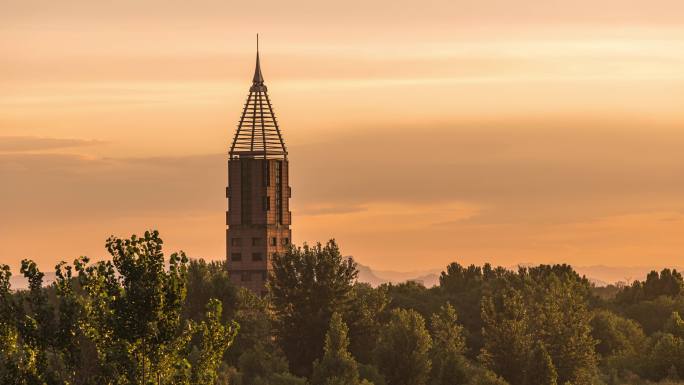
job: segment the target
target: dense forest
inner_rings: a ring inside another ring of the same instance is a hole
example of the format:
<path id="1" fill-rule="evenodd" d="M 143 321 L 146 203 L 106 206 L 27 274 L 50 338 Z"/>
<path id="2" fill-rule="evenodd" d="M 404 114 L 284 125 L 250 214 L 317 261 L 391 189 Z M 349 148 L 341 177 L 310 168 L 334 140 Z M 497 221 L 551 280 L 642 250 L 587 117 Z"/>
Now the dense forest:
<path id="1" fill-rule="evenodd" d="M 650 273 L 644 280 L 621 286 L 597 288 L 567 265 L 541 265 L 513 271 L 489 265 L 465 267 L 453 262 L 442 272 L 439 285 L 428 289 L 415 281 L 374 287 L 357 281 L 358 272 L 354 260 L 343 256 L 334 240 L 324 245 L 293 247 L 286 253 L 274 257 L 266 296 L 262 298 L 233 286 L 223 263 L 189 259 L 181 252 L 165 258 L 157 231 L 125 239 L 111 237 L 105 244 L 110 257 L 94 263 L 85 257 L 55 266 L 56 282 L 44 286 L 43 275 L 34 261 L 24 260 L 19 271 L 30 282 L 27 290 L 12 291 L 9 266 L 0 265 L 0 384 L 122 384 L 349 385 L 485 385 L 684 384 L 684 361 L 684 279 L 675 269 Z"/>

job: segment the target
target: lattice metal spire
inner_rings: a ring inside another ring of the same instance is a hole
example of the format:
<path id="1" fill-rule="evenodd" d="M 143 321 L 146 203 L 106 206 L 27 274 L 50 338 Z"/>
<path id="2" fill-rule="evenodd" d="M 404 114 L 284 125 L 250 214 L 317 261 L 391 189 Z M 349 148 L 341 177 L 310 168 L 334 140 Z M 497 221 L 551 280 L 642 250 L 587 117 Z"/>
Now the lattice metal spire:
<path id="1" fill-rule="evenodd" d="M 287 159 L 287 152 L 267 91 L 261 71 L 257 36 L 257 46 L 256 65 L 252 84 L 231 147 L 229 154 L 231 158 L 243 156 L 257 158 L 280 158 Z"/>

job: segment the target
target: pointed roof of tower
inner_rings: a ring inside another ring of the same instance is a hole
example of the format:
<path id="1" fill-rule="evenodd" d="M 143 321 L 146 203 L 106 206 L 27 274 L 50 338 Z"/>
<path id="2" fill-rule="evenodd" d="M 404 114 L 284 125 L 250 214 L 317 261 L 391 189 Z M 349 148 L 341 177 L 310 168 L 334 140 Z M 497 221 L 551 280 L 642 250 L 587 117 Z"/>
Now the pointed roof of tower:
<path id="1" fill-rule="evenodd" d="M 256 86 L 260 86 L 264 84 L 264 81 L 260 66 L 259 50 L 259 46 L 258 33 L 257 36 L 257 46 L 256 59 L 256 63 L 255 70 L 253 78 L 253 85 Z"/>
<path id="2" fill-rule="evenodd" d="M 260 65 L 257 34 L 257 48 L 256 65 L 252 84 L 229 152 L 230 157 L 246 157 L 267 159 L 274 158 L 287 159 L 287 151 L 268 95 Z"/>

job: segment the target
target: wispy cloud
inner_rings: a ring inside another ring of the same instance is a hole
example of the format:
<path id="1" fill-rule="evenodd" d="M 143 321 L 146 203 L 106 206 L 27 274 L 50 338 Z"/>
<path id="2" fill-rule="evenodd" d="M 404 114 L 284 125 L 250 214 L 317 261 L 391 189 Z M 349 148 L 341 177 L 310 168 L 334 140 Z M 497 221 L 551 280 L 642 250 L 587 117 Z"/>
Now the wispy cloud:
<path id="1" fill-rule="evenodd" d="M 50 150 L 100 145 L 106 143 L 99 140 L 71 139 L 24 136 L 0 136 L 0 152 L 29 152 Z"/>

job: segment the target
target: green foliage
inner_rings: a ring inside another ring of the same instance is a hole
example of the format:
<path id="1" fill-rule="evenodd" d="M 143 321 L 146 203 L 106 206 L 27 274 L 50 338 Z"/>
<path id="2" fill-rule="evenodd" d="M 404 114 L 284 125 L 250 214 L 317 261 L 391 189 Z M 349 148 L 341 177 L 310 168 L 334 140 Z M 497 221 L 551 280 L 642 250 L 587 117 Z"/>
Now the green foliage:
<path id="1" fill-rule="evenodd" d="M 532 352 L 525 375 L 526 375 L 526 383 L 530 385 L 557 385 L 558 375 L 551 357 L 543 343 L 538 341 L 535 345 L 534 349 Z"/>
<path id="2" fill-rule="evenodd" d="M 429 355 L 432 343 L 431 338 L 425 326 L 424 318 L 417 312 L 411 309 L 394 309 L 391 313 L 390 321 L 382 330 L 376 350 L 376 360 L 378 367 L 384 376 L 388 385 L 423 385 L 427 383 L 431 367 L 431 361 Z"/>
<path id="3" fill-rule="evenodd" d="M 465 350 L 465 340 L 463 336 L 463 327 L 457 323 L 457 316 L 453 307 L 449 303 L 440 309 L 440 311 L 432 316 L 431 325 L 433 340 L 432 355 L 432 372 L 430 384 L 435 385 L 444 385 L 463 384 L 467 383 L 467 363 L 463 354 Z"/>
<path id="4" fill-rule="evenodd" d="M 645 281 L 635 281 L 631 286 L 626 288 L 617 294 L 616 299 L 617 303 L 634 303 L 646 300 L 652 300 L 661 296 L 676 297 L 684 291 L 684 279 L 681 274 L 676 270 L 664 269 L 659 273 L 653 270 L 648 274 Z"/>
<path id="5" fill-rule="evenodd" d="M 223 309 L 223 322 L 234 318 L 238 299 L 238 290 L 229 278 L 226 263 L 214 261 L 210 262 L 201 259 L 197 260 L 190 260 L 187 269 L 187 296 L 183 308 L 183 318 L 198 321 L 202 320 L 205 315 L 206 306 L 211 299 L 216 299 L 221 302 Z"/>
<path id="6" fill-rule="evenodd" d="M 483 298 L 482 307 L 482 316 L 484 324 L 483 333 L 485 343 L 479 357 L 480 361 L 486 366 L 514 385 L 523 384 L 525 380 L 525 370 L 533 341 L 533 337 L 529 330 L 531 322 L 522 294 L 512 289 L 507 289 L 497 293 L 496 297 Z"/>
<path id="7" fill-rule="evenodd" d="M 322 358 L 314 362 L 313 372 L 311 380 L 312 385 L 331 385 L 335 384 L 358 385 L 359 379 L 358 364 L 351 355 L 348 350 L 349 343 L 348 334 L 348 329 L 339 313 L 334 313 L 330 322 L 330 326 L 325 338 L 324 354 Z"/>
<path id="8" fill-rule="evenodd" d="M 592 335 L 597 340 L 596 350 L 599 355 L 605 358 L 617 355 L 628 355 L 635 354 L 641 351 L 646 338 L 639 324 L 634 321 L 619 316 L 611 311 L 605 310 L 598 310 L 593 313 L 591 321 Z"/>
<path id="9" fill-rule="evenodd" d="M 276 359 L 284 361 L 287 368 L 287 362 L 284 358 L 280 349 L 273 339 L 273 331 L 274 315 L 272 311 L 269 307 L 269 302 L 264 298 L 260 298 L 247 289 L 242 288 L 238 292 L 235 307 L 235 319 L 241 326 L 240 330 L 234 343 L 227 353 L 226 358 L 229 363 L 233 364 L 237 364 L 241 355 L 248 354 L 250 350 L 257 349 L 270 352 Z"/>
<path id="10" fill-rule="evenodd" d="M 483 324 L 481 316 L 481 301 L 484 291 L 491 282 L 511 273 L 502 268 L 493 269 L 489 263 L 481 267 L 473 265 L 464 267 L 453 261 L 440 276 L 440 289 L 443 295 L 460 315 L 460 320 L 464 326 L 467 345 L 471 348 L 471 352 L 477 352 L 483 347 L 482 330 Z"/>
<path id="11" fill-rule="evenodd" d="M 221 364 L 223 355 L 225 351 L 232 343 L 238 331 L 239 327 L 234 321 L 232 325 L 224 325 L 221 320 L 222 312 L 222 307 L 221 302 L 217 299 L 211 299 L 207 305 L 206 320 L 201 322 L 197 332 L 200 340 L 199 351 L 199 358 L 192 367 L 192 383 L 197 385 L 208 384 L 214 384 L 218 377 L 217 370 Z"/>
<path id="12" fill-rule="evenodd" d="M 380 287 L 386 290 L 390 299 L 389 309 L 394 309 L 398 308 L 405 309 L 413 309 L 427 319 L 443 305 L 444 301 L 438 288 L 426 288 L 422 283 L 413 281 L 396 284 L 386 284 Z"/>
<path id="13" fill-rule="evenodd" d="M 632 303 L 624 303 L 616 301 L 615 306 L 621 314 L 636 321 L 640 324 L 647 335 L 650 335 L 663 329 L 666 322 L 672 312 L 678 312 L 684 315 L 684 295 L 680 295 L 676 297 L 660 296 L 654 299 L 643 300 Z"/>
<path id="14" fill-rule="evenodd" d="M 293 373 L 300 375 L 310 375 L 312 362 L 320 358 L 323 352 L 323 342 L 332 314 L 336 312 L 346 314 L 350 305 L 352 287 L 358 274 L 355 262 L 350 258 L 343 258 L 336 243 L 331 240 L 324 247 L 320 244 L 313 247 L 306 245 L 301 248 L 291 248 L 283 255 L 276 255 L 272 261 L 272 272 L 269 282 L 269 291 L 277 319 L 276 336 L 288 359 Z"/>
<path id="15" fill-rule="evenodd" d="M 673 312 L 666 323 L 665 322 L 664 331 L 673 335 L 677 338 L 684 339 L 684 321 L 678 312 Z"/>
<path id="16" fill-rule="evenodd" d="M 642 376 L 654 380 L 660 380 L 668 378 L 672 378 L 674 373 L 684 373 L 684 339 L 675 336 L 669 333 L 656 333 L 651 339 L 650 344 L 647 350 L 648 353 L 641 372 Z"/>
<path id="17" fill-rule="evenodd" d="M 387 318 L 388 314 L 387 308 L 389 301 L 387 293 L 387 287 L 383 286 L 376 289 L 365 283 L 356 283 L 352 290 L 349 310 L 345 316 L 345 320 L 350 327 L 349 329 L 350 345 L 349 349 L 353 355 L 359 362 L 369 364 L 373 362 L 373 357 L 372 353 L 378 339 L 382 326 L 382 321 Z"/>
<path id="18" fill-rule="evenodd" d="M 56 292 L 60 298 L 60 320 L 66 335 L 79 331 L 88 342 L 94 352 L 96 371 L 89 376 L 90 382 L 103 384 L 194 383 L 210 384 L 215 381 L 223 354 L 234 338 L 237 326 L 224 326 L 221 319 L 221 301 L 209 300 L 205 317 L 194 331 L 193 322 L 184 320 L 182 316 L 186 301 L 188 259 L 183 253 L 170 255 L 167 268 L 162 248 L 163 242 L 158 232 L 145 232 L 143 237 L 133 236 L 129 239 L 110 238 L 105 245 L 113 260 L 90 264 L 88 258 L 80 258 L 74 263 L 82 293 L 76 301 L 71 283 L 71 267 L 63 263 L 57 266 Z M 192 365 L 186 356 L 194 335 L 198 345 L 198 356 Z M 76 311 L 70 310 L 76 302 Z"/>
<path id="19" fill-rule="evenodd" d="M 589 384 L 595 382 L 598 372 L 595 349 L 596 341 L 592 338 L 590 322 L 591 315 L 587 308 L 587 300 L 591 291 L 587 280 L 580 277 L 568 265 L 542 266 L 528 269 L 521 268 L 518 273 L 504 276 L 491 286 L 491 294 L 483 298 L 482 311 L 485 344 L 480 355 L 482 362 L 513 385 L 524 384 L 531 378 L 530 370 L 537 369 L 531 363 L 537 353 L 533 341 L 540 341 L 550 357 L 557 373 L 558 383 Z"/>
<path id="20" fill-rule="evenodd" d="M 23 321 L 16 318 L 18 310 L 17 305 L 14 300 L 10 288 L 10 282 L 11 274 L 9 266 L 5 265 L 0 265 L 0 383 L 5 384 L 17 384 L 19 385 L 40 384 L 44 382 L 39 374 L 36 364 L 38 353 L 36 349 L 28 345 L 23 344 L 20 338 L 17 323 Z"/>
<path id="21" fill-rule="evenodd" d="M 93 263 L 83 256 L 70 265 L 61 261 L 55 268 L 55 282 L 45 288 L 42 273 L 34 262 L 24 259 L 20 271 L 28 281 L 28 290 L 12 292 L 10 267 L 0 264 L 0 383 L 26 385 L 154 384 L 201 385 L 306 385 L 309 379 L 312 385 L 576 385 L 595 384 L 672 385 L 681 383 L 684 372 L 684 296 L 681 273 L 667 269 L 649 274 L 644 281 L 599 291 L 567 265 L 545 265 L 517 270 L 450 264 L 440 278 L 440 286 L 428 289 L 416 282 L 383 285 L 377 288 L 355 282 L 357 271 L 352 259 L 342 257 L 335 243 L 295 249 L 274 258 L 268 296 L 260 297 L 230 283 L 224 262 L 189 261 L 181 252 L 165 260 L 158 232 L 148 232 L 142 237 L 110 238 L 106 245 L 112 259 Z M 298 372 L 311 378 L 294 376 L 288 369 Z M 427 332 L 425 319 L 431 319 Z"/>
<path id="22" fill-rule="evenodd" d="M 106 383 L 124 378 L 127 383 L 146 383 L 175 376 L 176 365 L 191 336 L 190 326 L 182 322 L 181 315 L 186 293 L 186 276 L 188 260 L 184 253 L 171 255 L 167 272 L 162 249 L 162 241 L 157 231 L 145 233 L 141 239 L 134 235 L 129 239 L 109 238 L 105 246 L 112 256 L 112 261 L 102 261 L 90 266 L 86 257 L 75 262 L 76 269 L 79 273 L 79 281 L 85 293 L 84 300 L 85 317 L 82 325 L 84 332 L 94 343 L 102 378 L 98 381 Z"/>

